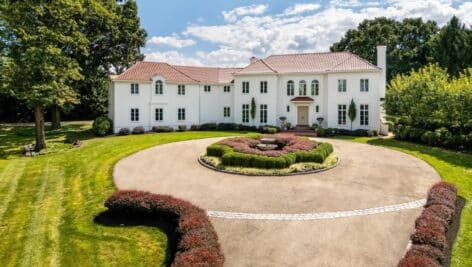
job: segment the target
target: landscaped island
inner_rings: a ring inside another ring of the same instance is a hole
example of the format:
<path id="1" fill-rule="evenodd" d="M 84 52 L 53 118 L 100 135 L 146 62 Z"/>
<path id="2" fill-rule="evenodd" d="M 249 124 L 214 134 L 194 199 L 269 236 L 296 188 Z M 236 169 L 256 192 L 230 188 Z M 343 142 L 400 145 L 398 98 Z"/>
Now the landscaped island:
<path id="1" fill-rule="evenodd" d="M 306 173 L 319 171 L 333 167 L 337 164 L 338 159 L 333 153 L 333 148 L 331 144 L 327 143 L 319 143 L 306 138 L 287 135 L 264 135 L 255 137 L 238 137 L 225 139 L 207 147 L 206 154 L 200 157 L 200 162 L 204 165 L 211 168 L 227 172 L 249 175 L 282 175 Z"/>

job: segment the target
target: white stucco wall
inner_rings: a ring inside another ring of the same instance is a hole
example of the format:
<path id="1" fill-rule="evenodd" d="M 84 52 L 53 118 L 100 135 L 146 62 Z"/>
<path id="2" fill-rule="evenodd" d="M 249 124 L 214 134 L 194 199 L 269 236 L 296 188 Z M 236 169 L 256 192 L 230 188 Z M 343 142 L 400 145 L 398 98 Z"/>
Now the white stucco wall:
<path id="1" fill-rule="evenodd" d="M 139 95 L 132 95 L 130 88 L 132 81 L 115 81 L 110 85 L 109 98 L 109 116 L 114 120 L 114 131 L 118 132 L 120 128 L 131 128 L 142 125 L 147 131 L 157 125 L 176 127 L 183 124 L 189 127 L 194 124 L 227 122 L 242 123 L 242 104 L 251 104 L 251 100 L 254 96 L 256 103 L 256 117 L 253 124 L 251 119 L 245 124 L 258 126 L 262 124 L 275 125 L 280 125 L 279 117 L 285 116 L 292 125 L 297 125 L 297 105 L 308 105 L 308 118 L 309 126 L 317 122 L 316 117 L 324 117 L 323 127 L 341 128 L 350 129 L 350 122 L 348 118 L 346 125 L 338 125 L 338 104 L 344 104 L 348 105 L 353 98 L 357 108 L 357 117 L 353 124 L 353 129 L 379 129 L 380 98 L 381 90 L 381 72 L 380 72 L 350 73 L 310 74 L 258 75 L 236 75 L 229 93 L 223 90 L 223 84 L 211 84 L 211 92 L 204 92 L 204 84 L 185 84 L 186 91 L 185 95 L 178 95 L 177 84 L 166 83 L 164 77 L 156 76 L 150 82 L 139 82 Z M 299 80 L 305 80 L 307 84 L 307 96 L 314 99 L 313 103 L 296 104 L 290 100 L 299 95 Z M 360 126 L 360 104 L 369 104 L 369 126 Z M 266 104 L 268 108 L 267 123 L 260 123 L 260 104 Z M 130 114 L 130 108 L 140 108 L 140 120 L 136 122 L 131 121 Z M 311 81 L 316 79 L 319 83 L 319 95 L 311 96 Z M 163 80 L 163 95 L 155 95 L 155 80 Z M 347 79 L 347 92 L 338 92 L 338 79 Z M 360 79 L 369 79 L 369 92 L 360 92 Z M 294 81 L 294 96 L 287 96 L 287 83 L 290 80 Z M 155 121 L 155 108 L 163 108 L 163 121 Z M 186 108 L 186 118 L 183 122 L 178 120 L 178 108 Z M 249 81 L 249 94 L 242 94 L 242 81 Z M 267 93 L 260 93 L 260 81 L 267 81 Z M 223 107 L 230 107 L 231 116 L 227 119 L 223 115 Z M 315 112 L 315 105 L 319 105 L 319 113 Z M 286 112 L 289 105 L 290 111 Z"/>

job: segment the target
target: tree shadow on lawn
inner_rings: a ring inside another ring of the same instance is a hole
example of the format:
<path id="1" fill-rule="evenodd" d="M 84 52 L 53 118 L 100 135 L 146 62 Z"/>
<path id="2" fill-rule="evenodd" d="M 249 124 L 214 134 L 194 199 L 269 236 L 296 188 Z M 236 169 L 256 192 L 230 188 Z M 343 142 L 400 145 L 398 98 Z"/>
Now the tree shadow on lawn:
<path id="1" fill-rule="evenodd" d="M 445 266 L 450 266 L 453 246 L 457 237 L 460 226 L 461 215 L 464 207 L 466 203 L 466 199 L 460 196 L 458 196 L 456 200 L 456 206 L 455 211 L 456 211 L 452 220 L 452 223 L 446 233 L 446 237 L 448 246 L 446 253 L 446 261 L 444 265 Z"/>
<path id="2" fill-rule="evenodd" d="M 418 152 L 426 155 L 434 157 L 449 164 L 466 168 L 472 168 L 472 154 L 464 152 L 449 150 L 443 148 L 433 147 L 428 146 L 404 141 L 400 141 L 392 139 L 373 139 L 367 141 L 368 144 L 380 146 L 389 147 L 406 150 L 414 152 Z"/>
<path id="3" fill-rule="evenodd" d="M 180 236 L 176 231 L 177 220 L 175 215 L 169 214 L 147 215 L 137 214 L 130 215 L 107 210 L 98 214 L 94 219 L 95 224 L 111 227 L 128 227 L 143 226 L 154 227 L 160 230 L 166 234 L 168 241 L 165 258 L 165 265 L 170 266 L 174 258 Z"/>
<path id="4" fill-rule="evenodd" d="M 13 156 L 19 156 L 19 147 L 21 146 L 35 143 L 35 128 L 28 126 L 18 126 L 16 127 L 0 127 L 0 159 L 6 159 Z M 46 127 L 45 132 L 49 152 L 64 150 L 68 149 L 73 146 L 69 143 L 75 140 L 81 140 L 81 141 L 90 139 L 94 137 L 91 129 L 87 129 L 87 125 L 65 125 L 58 129 L 51 129 L 51 127 Z"/>

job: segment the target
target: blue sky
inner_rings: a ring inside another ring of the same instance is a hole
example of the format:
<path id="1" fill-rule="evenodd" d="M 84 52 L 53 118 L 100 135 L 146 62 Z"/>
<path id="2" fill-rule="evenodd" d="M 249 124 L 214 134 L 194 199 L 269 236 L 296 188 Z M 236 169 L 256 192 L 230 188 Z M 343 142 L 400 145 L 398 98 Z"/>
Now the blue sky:
<path id="1" fill-rule="evenodd" d="M 410 17 L 418 17 L 435 20 L 441 25 L 447 22 L 451 16 L 455 14 L 468 24 L 472 24 L 472 2 L 448 0 L 393 0 L 383 1 L 367 0 L 289 1 L 273 0 L 269 1 L 225 0 L 175 0 L 169 1 L 137 0 L 139 14 L 142 26 L 146 29 L 148 36 L 146 45 L 142 50 L 146 55 L 146 60 L 161 61 L 177 64 L 223 66 L 241 66 L 246 64 L 251 56 L 264 57 L 272 54 L 328 51 L 331 44 L 339 40 L 348 29 L 356 27 L 363 19 L 384 16 L 399 19 Z"/>

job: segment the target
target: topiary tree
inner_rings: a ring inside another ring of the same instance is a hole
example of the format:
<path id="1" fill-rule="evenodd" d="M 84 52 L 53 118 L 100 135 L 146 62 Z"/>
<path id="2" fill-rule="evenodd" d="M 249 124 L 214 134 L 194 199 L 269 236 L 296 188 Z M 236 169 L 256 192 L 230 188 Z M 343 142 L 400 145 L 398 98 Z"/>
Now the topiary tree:
<path id="1" fill-rule="evenodd" d="M 355 103 L 352 98 L 351 101 L 351 102 L 349 106 L 348 113 L 349 118 L 351 122 L 351 132 L 352 130 L 352 124 L 354 120 L 355 120 L 357 115 L 357 111 Z"/>
<path id="2" fill-rule="evenodd" d="M 251 100 L 251 102 L 250 115 L 254 126 L 254 121 L 256 114 L 256 104 L 254 96 Z"/>

